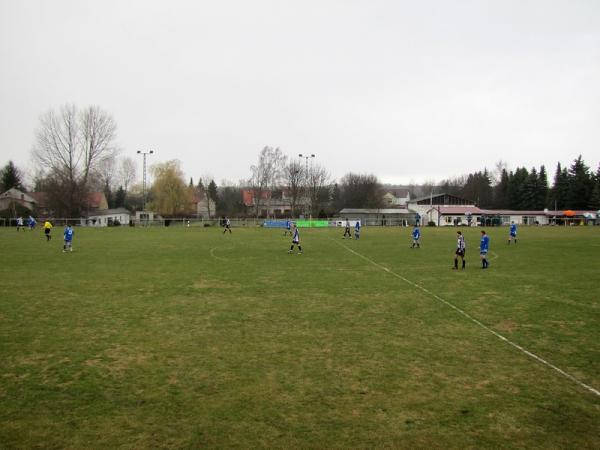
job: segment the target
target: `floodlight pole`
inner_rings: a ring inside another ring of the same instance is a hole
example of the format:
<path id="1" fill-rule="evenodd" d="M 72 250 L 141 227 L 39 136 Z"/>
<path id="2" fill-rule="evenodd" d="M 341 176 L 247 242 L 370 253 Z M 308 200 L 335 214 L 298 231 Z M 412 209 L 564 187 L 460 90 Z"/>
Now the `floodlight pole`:
<path id="1" fill-rule="evenodd" d="M 312 164 L 312 159 L 315 158 L 315 154 L 306 155 L 300 154 L 299 153 L 299 158 L 304 158 L 306 162 L 306 177 L 307 187 L 308 185 L 309 178 L 308 177 L 309 173 L 308 168 L 308 162 L 310 158 Z M 308 210 L 308 206 L 307 204 L 307 208 Z"/>
<path id="2" fill-rule="evenodd" d="M 146 161 L 147 155 L 155 153 L 152 149 L 147 152 L 142 151 L 138 150 L 136 154 L 142 154 L 143 156 L 143 184 L 142 211 L 145 211 L 146 195 L 146 187 L 147 171 L 146 169 L 147 165 Z"/>
<path id="3" fill-rule="evenodd" d="M 309 159 L 315 158 L 315 154 L 305 155 L 301 154 L 297 155 L 301 158 L 304 158 L 306 162 L 306 173 L 308 176 L 308 163 Z"/>

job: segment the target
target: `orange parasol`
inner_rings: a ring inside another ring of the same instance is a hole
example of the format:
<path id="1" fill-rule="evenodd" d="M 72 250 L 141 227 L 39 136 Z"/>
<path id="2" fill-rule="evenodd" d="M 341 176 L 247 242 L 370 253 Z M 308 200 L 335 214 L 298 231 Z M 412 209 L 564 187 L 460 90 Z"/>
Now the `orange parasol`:
<path id="1" fill-rule="evenodd" d="M 572 217 L 575 216 L 575 212 L 571 210 L 565 210 L 563 214 L 568 217 Z"/>

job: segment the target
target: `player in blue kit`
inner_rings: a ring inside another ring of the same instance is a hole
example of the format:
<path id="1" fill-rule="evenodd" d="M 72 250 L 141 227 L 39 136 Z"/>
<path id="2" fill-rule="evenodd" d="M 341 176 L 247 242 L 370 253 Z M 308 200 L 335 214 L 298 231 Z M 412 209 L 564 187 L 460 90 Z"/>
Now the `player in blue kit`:
<path id="1" fill-rule="evenodd" d="M 508 243 L 509 244 L 510 244 L 512 239 L 516 245 L 517 241 L 517 226 L 514 221 L 512 222 L 511 222 L 509 234 Z"/>
<path id="2" fill-rule="evenodd" d="M 67 249 L 72 252 L 72 243 L 74 232 L 70 224 L 67 224 L 63 234 L 64 235 L 64 239 L 63 252 L 67 252 Z"/>
<path id="3" fill-rule="evenodd" d="M 412 232 L 413 244 L 412 242 L 411 248 L 414 248 L 415 246 L 418 248 L 420 248 L 420 230 L 418 226 L 415 226 Z"/>
<path id="4" fill-rule="evenodd" d="M 290 219 L 287 219 L 286 224 L 286 228 L 284 232 L 284 236 L 285 236 L 289 233 L 291 237 L 292 233 L 291 229 L 292 223 Z"/>
<path id="5" fill-rule="evenodd" d="M 361 225 L 360 220 L 357 220 L 355 224 L 354 237 L 357 241 L 360 237 L 360 235 Z"/>
<path id="6" fill-rule="evenodd" d="M 297 226 L 294 222 L 293 227 L 293 238 L 292 243 L 290 249 L 287 253 L 293 253 L 294 246 L 296 245 L 298 246 L 299 254 L 302 254 L 302 249 L 300 244 L 299 231 Z"/>
<path id="7" fill-rule="evenodd" d="M 481 231 L 480 248 L 480 256 L 482 263 L 482 269 L 486 269 L 489 267 L 489 263 L 487 259 L 487 255 L 489 250 L 489 237 L 484 230 Z"/>

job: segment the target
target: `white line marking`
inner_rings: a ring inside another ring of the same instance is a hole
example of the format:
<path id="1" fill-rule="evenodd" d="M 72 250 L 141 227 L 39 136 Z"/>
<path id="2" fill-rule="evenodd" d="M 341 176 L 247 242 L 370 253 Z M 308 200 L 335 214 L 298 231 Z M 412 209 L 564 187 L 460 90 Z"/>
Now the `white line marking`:
<path id="1" fill-rule="evenodd" d="M 211 247 L 210 254 L 213 258 L 214 258 L 218 260 L 225 261 L 227 261 L 227 258 L 223 258 L 215 255 L 214 252 L 214 251 L 219 248 L 218 247 L 212 248 Z"/>
<path id="2" fill-rule="evenodd" d="M 563 376 L 592 393 L 600 397 L 600 391 L 586 384 L 575 377 L 537 355 L 531 352 L 492 329 L 461 309 L 434 293 L 381 265 L 341 243 L 331 238 L 330 239 L 346 249 L 350 252 L 363 259 L 375 266 L 391 274 L 412 286 L 422 291 L 451 308 L 477 325 L 518 350 L 546 366 L 554 370 Z"/>

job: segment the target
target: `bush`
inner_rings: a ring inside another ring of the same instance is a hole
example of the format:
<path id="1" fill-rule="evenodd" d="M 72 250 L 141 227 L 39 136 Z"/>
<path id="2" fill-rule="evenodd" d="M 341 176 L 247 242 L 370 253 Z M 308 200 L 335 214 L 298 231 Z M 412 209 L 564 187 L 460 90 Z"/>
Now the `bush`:
<path id="1" fill-rule="evenodd" d="M 427 225 L 427 226 L 431 227 L 435 227 L 436 225 L 437 224 L 433 221 L 429 221 Z"/>
<path id="2" fill-rule="evenodd" d="M 204 226 L 205 227 L 209 227 L 212 225 L 209 223 L 204 223 L 203 227 Z"/>

